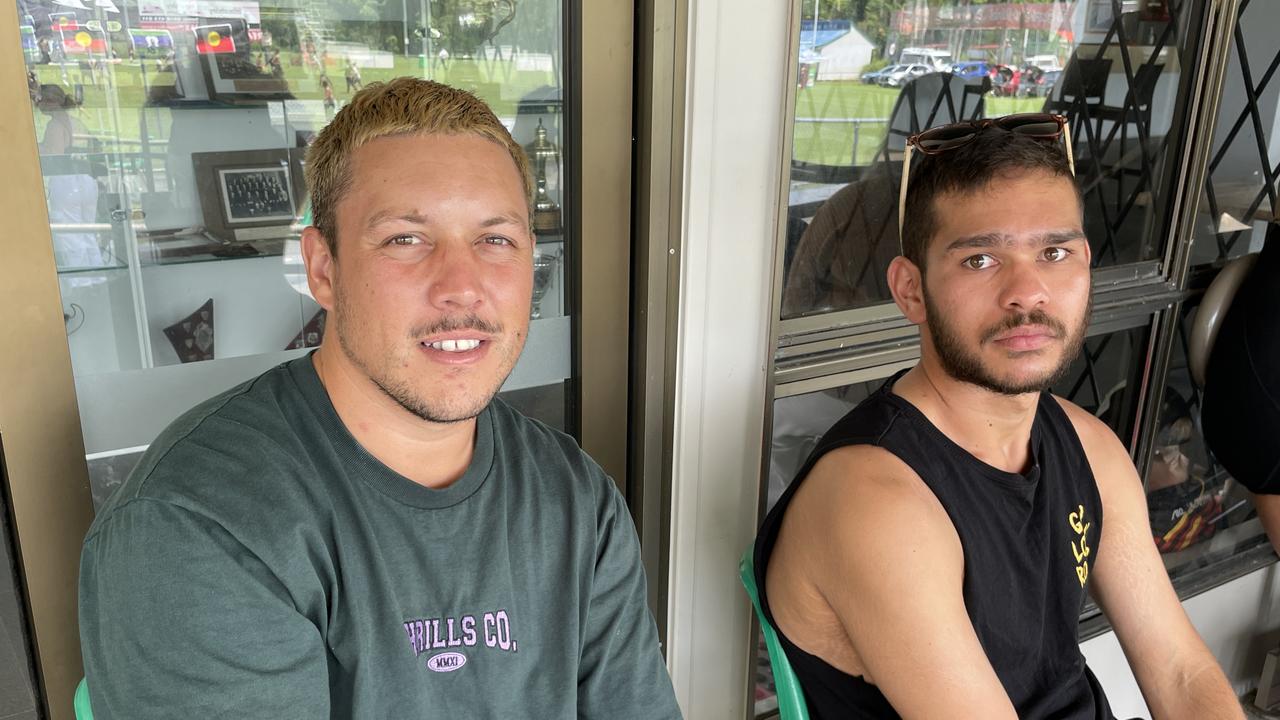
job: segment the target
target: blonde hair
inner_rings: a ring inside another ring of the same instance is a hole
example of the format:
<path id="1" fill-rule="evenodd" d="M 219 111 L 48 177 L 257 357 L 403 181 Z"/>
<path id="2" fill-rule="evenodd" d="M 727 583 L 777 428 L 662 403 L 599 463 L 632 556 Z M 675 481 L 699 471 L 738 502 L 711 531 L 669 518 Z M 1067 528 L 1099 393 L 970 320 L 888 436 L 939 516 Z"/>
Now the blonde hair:
<path id="1" fill-rule="evenodd" d="M 533 183 L 527 158 L 522 148 L 484 102 L 472 94 L 437 82 L 409 77 L 400 77 L 387 82 L 372 82 L 358 92 L 320 132 L 306 153 L 305 180 L 309 190 L 313 224 L 323 236 L 331 252 L 336 253 L 336 207 L 341 198 L 351 188 L 351 157 L 359 147 L 381 137 L 437 133 L 449 135 L 472 134 L 494 141 L 508 151 L 520 175 L 530 216 L 532 212 Z"/>

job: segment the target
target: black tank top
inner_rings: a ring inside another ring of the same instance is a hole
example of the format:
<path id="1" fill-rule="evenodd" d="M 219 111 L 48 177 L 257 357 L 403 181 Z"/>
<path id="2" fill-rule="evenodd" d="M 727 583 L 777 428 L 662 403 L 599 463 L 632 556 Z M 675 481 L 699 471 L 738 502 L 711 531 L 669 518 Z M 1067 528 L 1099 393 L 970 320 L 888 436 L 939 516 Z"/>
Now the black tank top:
<path id="1" fill-rule="evenodd" d="M 1047 392 L 1040 397 L 1031 433 L 1031 469 L 1024 475 L 1006 473 L 979 460 L 950 440 L 910 403 L 890 391 L 901 372 L 834 425 L 821 440 L 762 525 L 754 549 L 757 586 L 764 615 L 776 626 L 767 598 L 765 575 L 781 522 L 792 497 L 816 462 L 827 452 L 848 445 L 874 445 L 888 450 L 912 468 L 933 492 L 949 516 L 961 541 L 964 561 L 963 596 L 975 633 L 1021 719 L 1110 720 L 1113 716 L 1103 692 L 1079 652 L 1078 619 L 1083 606 L 1088 575 L 1097 561 L 1103 516 L 1096 484 L 1078 436 L 1062 408 Z M 876 686 L 841 671 L 797 647 L 779 629 L 778 636 L 802 686 L 813 719 L 895 718 L 899 716 Z"/>

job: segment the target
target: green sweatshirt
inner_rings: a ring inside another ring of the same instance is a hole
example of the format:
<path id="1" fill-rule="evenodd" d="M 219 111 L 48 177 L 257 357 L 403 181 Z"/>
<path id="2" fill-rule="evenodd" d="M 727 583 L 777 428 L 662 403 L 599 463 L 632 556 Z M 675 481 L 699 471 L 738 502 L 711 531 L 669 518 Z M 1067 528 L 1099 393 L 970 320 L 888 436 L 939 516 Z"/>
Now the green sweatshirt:
<path id="1" fill-rule="evenodd" d="M 609 478 L 566 436 L 526 418 L 497 399 L 477 418 L 474 457 L 464 476 L 446 489 L 429 490 L 388 469 L 361 447 L 341 423 L 308 357 L 287 363 L 190 411 L 166 430 L 96 517 L 83 546 L 79 593 L 80 631 L 88 684 L 96 720 L 159 718 L 679 718 L 649 609 L 636 536 L 624 502 Z"/>

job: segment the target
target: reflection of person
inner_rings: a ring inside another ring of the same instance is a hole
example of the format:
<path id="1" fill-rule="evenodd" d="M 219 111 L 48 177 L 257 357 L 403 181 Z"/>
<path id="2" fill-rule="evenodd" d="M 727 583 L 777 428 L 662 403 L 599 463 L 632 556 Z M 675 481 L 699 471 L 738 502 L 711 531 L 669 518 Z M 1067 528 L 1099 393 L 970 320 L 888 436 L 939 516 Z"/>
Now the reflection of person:
<path id="1" fill-rule="evenodd" d="M 960 138 L 922 161 L 907 194 L 902 256 L 891 262 L 887 280 L 900 310 L 921 329 L 921 361 L 894 378 L 831 428 L 767 519 L 756 543 L 756 568 L 762 609 L 775 625 L 815 717 L 1112 718 L 1106 699 L 1078 649 L 1078 620 L 1087 588 L 1107 615 L 1133 667 L 1155 717 L 1239 718 L 1239 706 L 1219 667 L 1186 618 L 1152 543 L 1141 483 L 1123 445 L 1102 421 L 1045 391 L 1068 367 L 1082 345 L 1089 315 L 1090 251 L 1082 227 L 1082 205 L 1061 147 L 1059 133 L 1040 139 L 996 128 L 940 128 L 943 137 Z"/>
<path id="2" fill-rule="evenodd" d="M 105 264 L 103 250 L 95 233 L 60 229 L 64 225 L 94 223 L 97 217 L 98 185 L 82 161 L 71 161 L 66 156 L 78 149 L 77 136 L 87 136 L 87 130 L 70 112 L 79 106 L 61 87 L 51 84 L 42 84 L 37 94 L 36 107 L 49 118 L 40 143 L 40 153 L 44 156 L 61 156 L 64 161 L 49 166 L 45 172 L 49 211 L 56 261 L 59 267 L 97 267 Z"/>
<path id="3" fill-rule="evenodd" d="M 898 176 L 884 163 L 877 163 L 869 168 L 862 178 L 840 189 L 823 204 L 804 230 L 789 268 L 784 290 L 782 313 L 784 317 L 834 310 L 842 310 L 889 297 L 883 270 L 897 253 L 897 228 L 896 217 Z"/>
<path id="4" fill-rule="evenodd" d="M 493 113 L 476 97 L 429 81 L 401 78 L 365 88 L 316 137 L 305 168 L 315 222 L 301 238 L 310 289 L 328 316 L 321 348 L 196 408 L 163 434 L 94 521 L 82 555 L 80 617 L 87 681 L 95 714 L 107 717 L 390 717 L 671 718 L 680 716 L 647 606 L 638 543 L 625 503 L 614 484 L 570 438 L 522 416 L 494 396 L 520 356 L 529 328 L 534 240 L 530 225 L 532 185 L 525 155 Z"/>
<path id="5" fill-rule="evenodd" d="M 851 168 L 857 179 L 830 196 L 820 207 L 806 227 L 796 211 L 788 220 L 788 267 L 783 291 L 782 316 L 788 318 L 806 314 L 848 309 L 891 299 L 884 272 L 897 253 L 899 232 L 897 218 L 900 171 L 896 158 L 903 152 L 905 139 L 918 129 L 982 117 L 985 111 L 985 95 L 991 87 L 988 80 L 968 84 L 963 78 L 945 73 L 932 73 L 910 79 L 900 91 L 887 121 L 887 132 L 873 164 Z"/>
<path id="6" fill-rule="evenodd" d="M 362 86 L 362 81 L 360 72 L 353 59 L 348 59 L 345 72 L 345 77 L 348 94 L 354 90 L 358 91 Z"/>
<path id="7" fill-rule="evenodd" d="M 322 75 L 320 80 L 323 96 L 323 105 L 327 114 L 331 114 L 335 110 L 336 104 L 332 83 L 327 75 Z"/>

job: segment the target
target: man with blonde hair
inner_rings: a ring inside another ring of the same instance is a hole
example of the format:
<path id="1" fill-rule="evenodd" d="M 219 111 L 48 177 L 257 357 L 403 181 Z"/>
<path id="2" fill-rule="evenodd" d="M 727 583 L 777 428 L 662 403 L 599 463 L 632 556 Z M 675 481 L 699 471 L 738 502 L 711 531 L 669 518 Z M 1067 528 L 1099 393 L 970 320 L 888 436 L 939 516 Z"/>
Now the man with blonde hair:
<path id="1" fill-rule="evenodd" d="M 487 106 L 471 95 L 433 82 L 403 78 L 366 87 L 322 130 L 309 152 L 306 170 L 315 220 L 301 238 L 311 292 L 329 314 L 321 348 L 196 407 L 165 431 L 98 515 L 84 543 L 80 592 L 81 637 L 93 710 L 97 718 L 250 717 L 293 718 L 679 718 L 648 608 L 636 536 L 625 503 L 612 482 L 567 436 L 522 416 L 494 397 L 520 355 L 529 327 L 532 281 L 531 183 L 524 153 Z"/>

